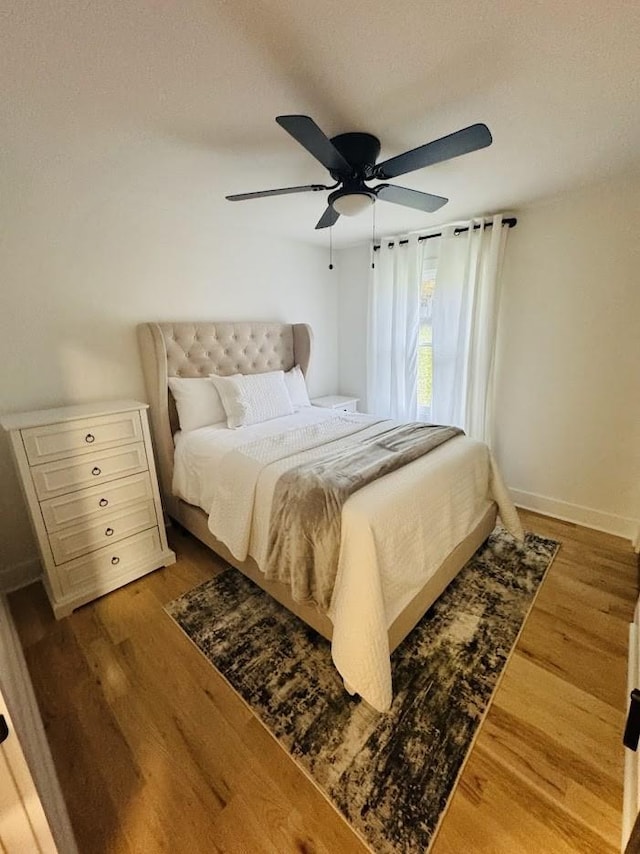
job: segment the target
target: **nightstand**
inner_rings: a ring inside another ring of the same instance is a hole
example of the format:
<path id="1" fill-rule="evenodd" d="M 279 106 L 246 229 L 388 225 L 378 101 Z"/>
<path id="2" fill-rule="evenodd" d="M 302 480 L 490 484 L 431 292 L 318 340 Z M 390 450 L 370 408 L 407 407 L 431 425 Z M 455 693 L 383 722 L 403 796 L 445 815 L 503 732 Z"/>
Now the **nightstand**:
<path id="1" fill-rule="evenodd" d="M 345 412 L 356 412 L 359 399 L 351 396 L 335 395 L 330 395 L 317 398 L 311 400 L 312 405 L 320 407 L 333 409 Z"/>
<path id="2" fill-rule="evenodd" d="M 64 617 L 80 606 L 155 569 L 175 563 L 175 553 L 168 548 L 145 404 L 130 399 L 44 410 L 4 416 L 0 423 L 9 433 L 20 480 L 35 533 L 44 570 L 44 584 L 56 618 Z"/>

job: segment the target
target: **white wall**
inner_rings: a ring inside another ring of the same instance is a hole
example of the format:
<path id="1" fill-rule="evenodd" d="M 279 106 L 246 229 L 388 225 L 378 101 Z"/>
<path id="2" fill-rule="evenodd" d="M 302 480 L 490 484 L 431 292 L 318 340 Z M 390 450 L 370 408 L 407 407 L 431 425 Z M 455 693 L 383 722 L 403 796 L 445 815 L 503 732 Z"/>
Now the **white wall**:
<path id="1" fill-rule="evenodd" d="M 339 336 L 339 392 L 359 397 L 358 409 L 366 412 L 366 348 L 368 297 L 368 287 L 371 259 L 370 244 L 340 250 L 335 253 L 336 258 L 334 262 L 337 275 L 338 292 Z"/>
<path id="2" fill-rule="evenodd" d="M 616 180 L 568 193 L 517 212 L 519 225 L 509 233 L 505 262 L 497 366 L 496 403 L 499 415 L 496 454 L 518 504 L 632 538 L 636 534 L 640 510 L 640 243 L 635 232 L 640 215 L 640 176 L 631 173 Z M 364 246 L 338 252 L 336 263 L 340 273 L 338 301 L 341 387 L 363 397 L 366 390 L 365 340 L 369 250 Z"/>
<path id="3" fill-rule="evenodd" d="M 217 167 L 209 153 L 141 135 L 115 156 L 107 154 L 108 138 L 102 134 L 99 148 L 64 146 L 49 158 L 43 140 L 38 158 L 29 149 L 10 175 L 4 174 L 3 206 L 5 214 L 0 257 L 1 307 L 0 363 L 3 367 L 0 412 L 7 413 L 76 402 L 125 397 L 145 398 L 135 334 L 136 323 L 156 319 L 255 319 L 310 322 L 314 330 L 316 346 L 309 380 L 311 394 L 333 393 L 337 385 L 336 280 L 328 273 L 325 250 L 237 230 L 225 225 L 225 201 L 210 186 Z M 34 571 L 36 550 L 11 460 L 6 435 L 0 434 L 0 581 L 26 577 Z"/>
<path id="4" fill-rule="evenodd" d="M 507 481 L 521 505 L 631 537 L 640 519 L 640 245 L 636 229 L 640 214 L 640 176 L 632 174 L 561 196 L 518 213 L 518 227 L 510 234 L 505 264 L 497 381 L 498 438 L 496 447 Z"/>

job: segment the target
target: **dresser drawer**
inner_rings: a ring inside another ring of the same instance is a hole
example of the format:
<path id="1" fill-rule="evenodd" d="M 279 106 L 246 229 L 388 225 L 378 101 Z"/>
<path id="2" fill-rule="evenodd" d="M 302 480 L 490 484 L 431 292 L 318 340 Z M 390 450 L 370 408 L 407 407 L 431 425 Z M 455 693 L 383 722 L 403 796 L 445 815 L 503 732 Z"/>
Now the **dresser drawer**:
<path id="1" fill-rule="evenodd" d="M 148 473 L 143 473 L 119 479 L 103 485 L 99 485 L 43 501 L 40 506 L 47 531 L 51 533 L 72 525 L 78 525 L 97 518 L 104 519 L 115 510 L 148 500 L 153 500 L 153 487 Z"/>
<path id="2" fill-rule="evenodd" d="M 84 456 L 80 456 L 36 466 L 31 469 L 32 480 L 39 500 L 43 500 L 105 482 L 147 470 L 147 462 L 144 443 L 138 443 Z"/>
<path id="3" fill-rule="evenodd" d="M 158 524 L 153 500 L 132 506 L 125 507 L 113 512 L 103 519 L 96 520 L 76 526 L 68 527 L 51 534 L 49 538 L 55 564 L 61 564 L 107 545 L 112 542 L 117 542 Z"/>
<path id="4" fill-rule="evenodd" d="M 117 587 L 121 579 L 127 579 L 139 567 L 146 564 L 151 565 L 156 557 L 162 550 L 158 528 L 155 527 L 59 567 L 56 571 L 64 597 L 89 591 L 94 596 L 98 596 Z"/>
<path id="5" fill-rule="evenodd" d="M 131 411 L 116 414 L 24 429 L 21 433 L 28 461 L 31 465 L 44 463 L 78 454 L 85 454 L 120 445 L 143 441 L 139 411 Z"/>

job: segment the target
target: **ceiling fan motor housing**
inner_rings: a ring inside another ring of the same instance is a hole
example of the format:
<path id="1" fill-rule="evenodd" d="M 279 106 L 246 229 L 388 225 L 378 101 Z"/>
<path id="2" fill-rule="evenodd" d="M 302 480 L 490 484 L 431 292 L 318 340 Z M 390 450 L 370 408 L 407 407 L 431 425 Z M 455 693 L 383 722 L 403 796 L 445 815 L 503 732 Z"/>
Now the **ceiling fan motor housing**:
<path id="1" fill-rule="evenodd" d="M 353 168 L 353 175 L 347 177 L 364 180 L 372 178 L 375 165 L 380 152 L 380 142 L 378 138 L 368 133 L 353 132 L 339 135 L 331 138 L 331 142 Z M 343 174 L 331 172 L 332 176 L 335 180 L 345 180 L 347 176 Z"/>

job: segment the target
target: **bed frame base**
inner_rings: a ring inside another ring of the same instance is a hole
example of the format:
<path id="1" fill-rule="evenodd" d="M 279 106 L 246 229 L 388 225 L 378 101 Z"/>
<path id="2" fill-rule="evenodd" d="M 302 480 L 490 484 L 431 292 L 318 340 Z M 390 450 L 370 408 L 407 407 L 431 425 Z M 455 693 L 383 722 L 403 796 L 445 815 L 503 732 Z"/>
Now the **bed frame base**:
<path id="1" fill-rule="evenodd" d="M 288 586 L 280 582 L 267 580 L 255 561 L 250 557 L 244 561 L 238 561 L 221 541 L 215 538 L 208 528 L 207 515 L 198 507 L 173 498 L 168 514 L 178 523 L 211 549 L 224 560 L 237 569 L 276 600 L 327 639 L 331 640 L 333 627 L 329 618 L 314 606 L 294 601 Z M 389 641 L 390 653 L 395 650 L 493 530 L 496 522 L 496 506 L 491 505 L 475 528 L 449 555 L 417 595 L 396 618 L 389 630 Z"/>

